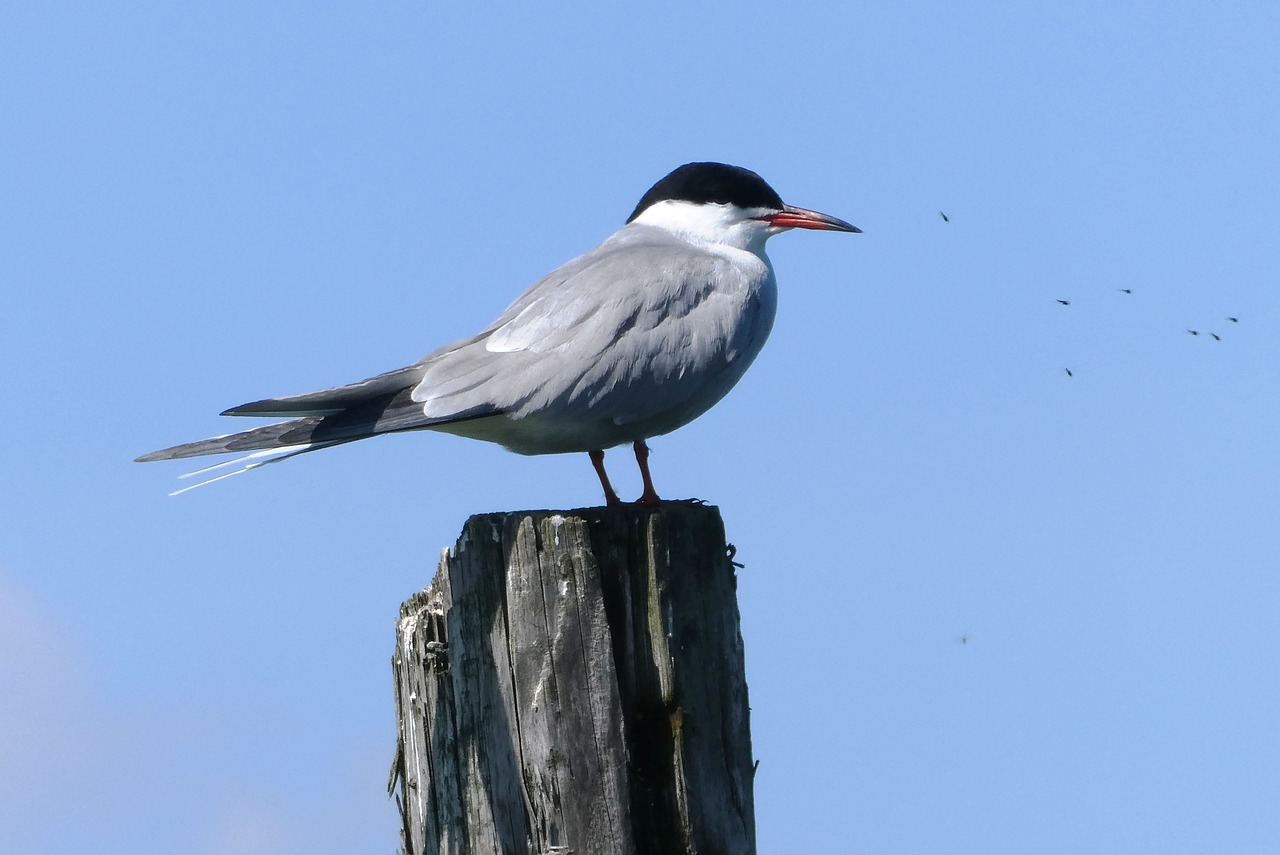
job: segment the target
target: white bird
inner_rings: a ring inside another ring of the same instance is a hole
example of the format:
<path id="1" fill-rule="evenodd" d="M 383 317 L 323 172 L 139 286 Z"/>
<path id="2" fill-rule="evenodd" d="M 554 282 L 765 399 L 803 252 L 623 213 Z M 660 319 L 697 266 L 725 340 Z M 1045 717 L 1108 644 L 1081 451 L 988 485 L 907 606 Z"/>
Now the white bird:
<path id="1" fill-rule="evenodd" d="M 597 247 L 559 267 L 532 286 L 482 333 L 441 347 L 414 364 L 357 383 L 304 394 L 258 401 L 226 410 L 222 415 L 290 418 L 286 421 L 153 452 L 136 459 L 142 462 L 246 451 L 252 453 L 190 474 L 197 475 L 240 462 L 241 468 L 192 485 L 198 486 L 301 454 L 385 433 L 427 429 L 494 442 L 520 454 L 588 452 L 610 506 L 621 502 L 605 474 L 604 449 L 632 442 L 643 481 L 642 504 L 660 503 L 649 472 L 647 439 L 674 431 L 704 413 L 735 385 L 758 354 L 772 328 L 776 306 L 776 277 L 764 249 L 767 239 L 792 228 L 856 232 L 861 230 L 835 217 L 787 205 L 756 172 L 720 163 L 692 163 L 679 167 L 654 185 L 642 198 L 625 225 Z"/>

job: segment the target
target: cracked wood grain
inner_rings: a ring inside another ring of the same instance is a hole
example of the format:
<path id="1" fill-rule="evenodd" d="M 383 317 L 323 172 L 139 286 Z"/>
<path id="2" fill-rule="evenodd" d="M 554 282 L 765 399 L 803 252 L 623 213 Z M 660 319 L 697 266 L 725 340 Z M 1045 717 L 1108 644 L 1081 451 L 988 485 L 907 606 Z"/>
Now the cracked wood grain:
<path id="1" fill-rule="evenodd" d="M 407 855 L 526 855 L 755 855 L 748 705 L 734 576 L 718 511 L 714 507 L 627 508 L 482 514 L 468 520 L 455 547 L 444 554 L 435 580 L 401 607 L 394 664 L 399 742 L 393 778 L 403 817 L 402 842 Z"/>

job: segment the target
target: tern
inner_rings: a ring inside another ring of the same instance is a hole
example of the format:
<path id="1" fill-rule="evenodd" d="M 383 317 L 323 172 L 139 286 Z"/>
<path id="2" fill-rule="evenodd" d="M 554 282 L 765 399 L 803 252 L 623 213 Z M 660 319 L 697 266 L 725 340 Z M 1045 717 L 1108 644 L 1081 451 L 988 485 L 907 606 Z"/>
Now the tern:
<path id="1" fill-rule="evenodd" d="M 707 411 L 737 383 L 763 346 L 774 322 L 777 296 L 774 269 L 764 249 L 767 239 L 794 228 L 857 233 L 860 229 L 830 215 L 784 204 L 777 192 L 754 171 L 721 163 L 688 163 L 669 173 L 645 193 L 624 226 L 595 247 L 537 281 L 481 333 L 440 347 L 416 363 L 356 383 L 298 395 L 262 400 L 227 409 L 222 415 L 289 419 L 240 432 L 175 446 L 136 458 L 143 462 L 239 452 L 249 454 L 190 474 L 195 476 L 240 463 L 239 469 L 210 477 L 177 493 L 302 454 L 386 433 L 431 430 L 492 442 L 524 455 L 587 452 L 610 505 L 622 504 L 604 469 L 604 450 L 631 443 L 644 485 L 638 504 L 661 504 L 649 471 L 647 440 L 674 431 Z"/>

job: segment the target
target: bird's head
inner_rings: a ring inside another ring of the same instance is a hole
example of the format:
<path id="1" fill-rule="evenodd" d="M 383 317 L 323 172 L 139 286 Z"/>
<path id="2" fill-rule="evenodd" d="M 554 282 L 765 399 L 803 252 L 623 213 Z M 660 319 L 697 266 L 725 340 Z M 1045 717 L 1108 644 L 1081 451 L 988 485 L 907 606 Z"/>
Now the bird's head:
<path id="1" fill-rule="evenodd" d="M 771 236 L 793 228 L 859 233 L 860 229 L 840 219 L 814 211 L 784 204 L 777 192 L 756 173 L 743 168 L 715 162 L 687 163 L 668 174 L 645 193 L 627 222 L 636 222 L 668 229 L 698 240 L 756 250 Z"/>

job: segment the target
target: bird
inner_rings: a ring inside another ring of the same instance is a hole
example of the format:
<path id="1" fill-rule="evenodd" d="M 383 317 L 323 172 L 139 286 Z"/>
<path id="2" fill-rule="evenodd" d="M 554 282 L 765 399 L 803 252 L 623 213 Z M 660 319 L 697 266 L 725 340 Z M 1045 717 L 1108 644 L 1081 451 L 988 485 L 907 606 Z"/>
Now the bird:
<path id="1" fill-rule="evenodd" d="M 661 504 L 648 467 L 648 440 L 678 429 L 707 411 L 736 384 L 763 347 L 773 325 L 777 300 L 775 273 L 765 250 L 766 240 L 792 229 L 861 233 L 859 228 L 831 215 L 788 205 L 759 174 L 744 168 L 712 161 L 680 165 L 644 193 L 624 225 L 595 247 L 538 280 L 481 333 L 442 346 L 415 363 L 358 382 L 308 393 L 255 401 L 223 411 L 226 416 L 283 418 L 288 420 L 155 451 L 136 458 L 145 462 L 238 452 L 250 453 L 181 477 L 197 476 L 239 463 L 240 467 L 176 491 L 171 495 L 303 454 L 387 433 L 432 430 L 496 443 L 521 455 L 587 452 L 609 505 L 623 505 L 604 468 L 605 449 L 631 443 L 644 486 L 636 504 Z"/>
<path id="2" fill-rule="evenodd" d="M 1072 370 L 1068 368 L 1064 368 L 1064 370 L 1068 377 L 1072 377 L 1074 376 Z"/>
<path id="3" fill-rule="evenodd" d="M 938 212 L 944 223 L 949 223 L 950 221 L 949 217 L 944 212 L 940 211 Z"/>
<path id="4" fill-rule="evenodd" d="M 1239 322 L 1237 317 L 1227 316 L 1225 319 L 1233 323 L 1237 323 Z"/>
<path id="5" fill-rule="evenodd" d="M 1215 341 L 1220 341 L 1221 339 L 1220 335 L 1216 333 L 1211 332 L 1210 334 Z"/>
<path id="6" fill-rule="evenodd" d="M 1199 336 L 1200 334 L 1198 330 L 1191 329 L 1187 328 L 1186 332 L 1194 336 Z"/>
<path id="7" fill-rule="evenodd" d="M 1070 305 L 1070 301 L 1062 299 L 1057 299 L 1056 302 L 1064 306 L 1068 306 Z"/>
<path id="8" fill-rule="evenodd" d="M 1133 293 L 1132 289 L 1124 288 L 1120 288 L 1119 291 L 1125 294 L 1130 295 Z"/>

